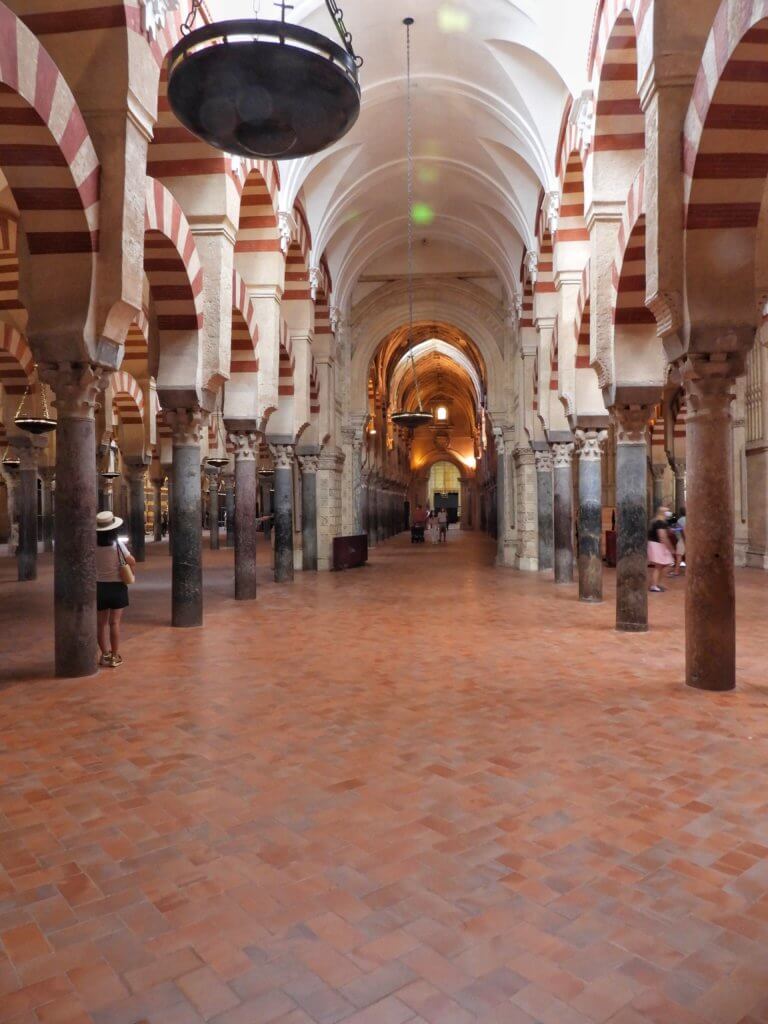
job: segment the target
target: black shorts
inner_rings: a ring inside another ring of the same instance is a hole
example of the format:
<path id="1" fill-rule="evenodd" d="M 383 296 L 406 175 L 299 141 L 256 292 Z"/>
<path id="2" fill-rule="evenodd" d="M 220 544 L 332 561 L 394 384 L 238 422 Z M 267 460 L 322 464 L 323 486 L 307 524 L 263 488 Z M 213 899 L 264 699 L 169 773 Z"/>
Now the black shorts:
<path id="1" fill-rule="evenodd" d="M 126 584 L 121 582 L 97 582 L 97 610 L 101 611 L 106 610 L 116 610 L 126 608 L 129 604 L 128 588 Z"/>

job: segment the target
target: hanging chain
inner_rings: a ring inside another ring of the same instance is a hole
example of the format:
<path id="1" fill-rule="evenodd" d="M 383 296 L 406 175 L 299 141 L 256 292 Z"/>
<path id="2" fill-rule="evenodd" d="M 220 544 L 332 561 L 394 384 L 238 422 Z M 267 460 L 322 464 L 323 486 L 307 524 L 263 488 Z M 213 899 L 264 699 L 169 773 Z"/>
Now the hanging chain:
<path id="1" fill-rule="evenodd" d="M 32 380 L 30 379 L 27 384 L 23 395 L 20 401 L 15 415 L 15 419 L 21 418 L 24 406 L 30 394 L 32 386 Z M 45 419 L 50 419 L 45 390 L 45 385 L 38 378 L 43 408 L 43 415 Z M 34 368 L 35 375 L 37 373 L 37 364 Z"/>
<path id="2" fill-rule="evenodd" d="M 348 30 L 344 22 L 344 12 L 339 7 L 335 0 L 326 0 L 326 6 L 336 26 L 338 32 L 349 54 L 353 57 L 356 67 L 359 68 L 364 64 L 363 58 L 355 54 L 353 44 L 352 35 Z"/>
<path id="3" fill-rule="evenodd" d="M 192 30 L 197 13 L 202 9 L 203 4 L 202 0 L 193 0 L 189 11 L 184 21 L 181 25 L 180 30 L 182 35 L 188 35 Z"/>
<path id="4" fill-rule="evenodd" d="M 411 64 L 411 31 L 412 19 L 406 19 L 406 124 L 407 146 L 407 268 L 409 321 L 408 342 L 419 412 L 423 409 L 414 352 L 414 229 L 413 216 L 415 189 L 414 178 L 413 114 L 412 105 Z"/>

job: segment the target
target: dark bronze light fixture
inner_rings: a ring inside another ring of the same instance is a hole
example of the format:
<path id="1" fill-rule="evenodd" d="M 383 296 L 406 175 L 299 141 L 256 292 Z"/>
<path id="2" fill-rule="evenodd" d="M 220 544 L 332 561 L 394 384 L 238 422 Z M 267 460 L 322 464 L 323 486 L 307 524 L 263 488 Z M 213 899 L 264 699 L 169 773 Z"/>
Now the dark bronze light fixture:
<path id="1" fill-rule="evenodd" d="M 34 435 L 41 435 L 56 430 L 57 422 L 49 413 L 44 385 L 38 380 L 37 385 L 40 392 L 43 416 L 36 416 L 30 411 L 25 411 L 25 407 L 31 404 L 31 391 L 34 383 L 29 382 L 23 395 L 14 419 L 15 426 L 21 430 Z"/>
<path id="2" fill-rule="evenodd" d="M 179 121 L 195 135 L 217 149 L 246 158 L 291 159 L 316 153 L 335 143 L 351 129 L 359 116 L 361 91 L 357 74 L 363 62 L 356 54 L 336 0 L 324 0 L 342 41 L 343 46 L 312 30 L 285 22 L 287 3 L 280 2 L 281 20 L 250 19 L 232 20 L 191 28 L 202 0 L 195 0 L 182 29 L 184 36 L 169 54 L 168 100 Z"/>
<path id="3" fill-rule="evenodd" d="M 406 27 L 406 126 L 407 148 L 407 216 L 408 233 L 407 240 L 408 264 L 407 278 L 408 284 L 409 321 L 408 332 L 408 348 L 412 366 L 418 409 L 414 410 L 402 410 L 392 413 L 391 418 L 393 425 L 413 430 L 433 422 L 433 415 L 423 408 L 413 347 L 414 323 L 414 227 L 413 222 L 414 188 L 413 127 L 411 81 L 411 28 L 415 20 L 409 16 L 402 22 Z"/>

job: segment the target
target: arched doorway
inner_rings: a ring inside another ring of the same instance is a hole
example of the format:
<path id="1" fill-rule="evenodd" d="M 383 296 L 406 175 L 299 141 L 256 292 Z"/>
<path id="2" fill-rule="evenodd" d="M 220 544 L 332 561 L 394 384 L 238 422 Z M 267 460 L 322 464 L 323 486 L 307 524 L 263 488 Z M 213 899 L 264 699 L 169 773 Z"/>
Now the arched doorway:
<path id="1" fill-rule="evenodd" d="M 445 459 L 434 463 L 431 469 L 428 482 L 428 504 L 431 509 L 439 510 L 444 507 L 447 511 L 450 525 L 458 522 L 462 514 L 461 503 L 461 482 L 459 470 L 455 464 Z"/>

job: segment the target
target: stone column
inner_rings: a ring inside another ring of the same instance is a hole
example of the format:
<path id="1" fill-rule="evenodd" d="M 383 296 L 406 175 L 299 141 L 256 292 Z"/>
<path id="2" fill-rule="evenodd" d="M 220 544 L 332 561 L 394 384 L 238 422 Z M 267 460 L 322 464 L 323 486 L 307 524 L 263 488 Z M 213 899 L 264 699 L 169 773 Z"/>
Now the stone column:
<path id="1" fill-rule="evenodd" d="M 380 544 L 387 539 L 386 524 L 386 494 L 384 488 L 384 481 L 381 480 L 377 489 L 376 497 L 377 513 L 377 539 Z"/>
<path id="2" fill-rule="evenodd" d="M 21 436 L 11 438 L 10 444 L 20 460 L 16 490 L 16 504 L 19 534 L 17 559 L 18 581 L 34 581 L 37 577 L 38 528 L 37 523 L 38 499 L 37 474 L 38 456 L 47 443 L 44 437 Z"/>
<path id="3" fill-rule="evenodd" d="M 552 445 L 553 453 L 554 481 L 553 488 L 554 578 L 556 584 L 569 584 L 573 582 L 573 493 L 572 462 L 574 446 L 572 442 L 557 442 Z"/>
<path id="4" fill-rule="evenodd" d="M 553 457 L 550 449 L 534 451 L 536 465 L 537 479 L 538 527 L 538 563 L 539 571 L 546 571 L 554 568 L 554 529 L 553 506 Z"/>
<path id="5" fill-rule="evenodd" d="M 653 512 L 664 504 L 664 478 L 666 467 L 660 464 L 652 464 L 651 469 L 653 480 Z"/>
<path id="6" fill-rule="evenodd" d="M 172 626 L 182 628 L 201 626 L 203 621 L 202 560 L 202 508 L 200 478 L 201 436 L 206 415 L 199 409 L 166 410 L 166 421 L 172 430 L 173 455 L 171 500 L 172 598 Z"/>
<path id="7" fill-rule="evenodd" d="M 172 541 L 173 535 L 173 468 L 171 464 L 167 480 L 167 495 L 168 517 L 168 553 L 169 557 L 173 557 L 173 543 Z"/>
<path id="8" fill-rule="evenodd" d="M 304 571 L 317 571 L 318 563 L 317 532 L 317 475 L 319 463 L 319 454 L 299 456 L 299 463 L 302 475 L 302 567 Z"/>
<path id="9" fill-rule="evenodd" d="M 163 480 L 156 478 L 152 480 L 153 494 L 153 540 L 156 544 L 162 541 L 162 490 Z"/>
<path id="10" fill-rule="evenodd" d="M 56 480 L 57 485 L 54 536 L 54 602 L 55 670 L 58 677 L 72 678 L 92 675 L 97 671 L 95 529 L 97 509 L 95 418 L 94 409 L 108 383 L 109 373 L 88 364 L 49 365 L 40 367 L 40 377 L 54 390 L 57 413 Z"/>
<path id="11" fill-rule="evenodd" d="M 99 474 L 98 487 L 98 511 L 113 511 L 114 501 L 113 490 L 114 478 L 108 475 L 103 474 Z"/>
<path id="12" fill-rule="evenodd" d="M 515 476 L 516 514 L 515 519 L 516 545 L 514 565 L 517 569 L 530 572 L 538 570 L 538 541 L 537 518 L 537 474 L 535 466 L 535 455 L 529 444 L 523 443 L 515 446 L 513 453 L 514 458 Z"/>
<path id="13" fill-rule="evenodd" d="M 257 594 L 256 556 L 257 552 L 256 503 L 258 480 L 257 469 L 259 446 L 259 435 L 253 431 L 238 431 L 229 434 L 229 440 L 234 446 L 235 472 L 234 481 L 235 489 L 234 524 L 235 600 L 254 600 Z"/>
<path id="14" fill-rule="evenodd" d="M 689 686 L 710 691 L 724 691 L 735 688 L 736 665 L 733 487 L 732 466 L 732 420 L 733 380 L 728 376 L 710 375 L 712 363 L 690 358 L 685 369 L 687 404 L 686 442 L 688 499 L 686 529 L 686 681 Z"/>
<path id="15" fill-rule="evenodd" d="M 652 408 L 645 405 L 618 406 L 614 410 L 616 426 L 616 518 L 617 540 L 616 601 L 616 630 L 642 633 L 648 629 L 647 518 L 647 430 Z"/>
<path id="16" fill-rule="evenodd" d="M 352 458 L 351 462 L 352 478 L 354 533 L 358 535 L 365 532 L 365 489 L 362 472 L 363 437 L 356 434 L 351 443 Z"/>
<path id="17" fill-rule="evenodd" d="M 507 449 L 501 430 L 496 430 L 496 452 L 497 456 L 496 471 L 496 529 L 497 551 L 496 564 L 500 566 L 505 565 L 506 525 L 507 521 L 506 511 L 507 491 Z"/>
<path id="18" fill-rule="evenodd" d="M 682 459 L 675 459 L 672 465 L 675 477 L 675 512 L 679 515 L 686 506 L 686 460 Z"/>
<path id="19" fill-rule="evenodd" d="M 211 467 L 207 466 L 205 471 L 208 477 L 209 523 L 209 538 L 210 550 L 219 550 L 219 493 L 220 470 L 216 467 Z"/>
<path id="20" fill-rule="evenodd" d="M 42 485 L 41 491 L 42 531 L 43 551 L 48 552 L 53 551 L 54 512 L 53 485 L 55 477 L 54 467 L 44 467 L 38 470 Z"/>
<path id="21" fill-rule="evenodd" d="M 145 502 L 145 482 L 146 466 L 142 464 L 126 464 L 125 471 L 128 478 L 129 494 L 129 512 L 128 521 L 130 542 L 130 549 L 137 562 L 144 562 L 146 557 L 145 550 L 146 517 Z"/>
<path id="22" fill-rule="evenodd" d="M 607 432 L 603 430 L 577 430 L 579 465 L 579 536 L 578 559 L 579 597 L 581 601 L 596 603 L 603 601 L 603 566 L 601 552 L 602 518 L 602 455 Z"/>
<path id="23" fill-rule="evenodd" d="M 235 547 L 235 478 L 229 467 L 224 477 L 225 493 L 226 532 L 225 547 L 230 548 Z M 256 496 L 254 492 L 254 503 Z"/>
<path id="24" fill-rule="evenodd" d="M 274 494 L 274 522 L 275 530 L 274 553 L 274 566 L 275 582 L 281 583 L 294 581 L 293 508 L 293 464 L 295 449 L 294 444 L 272 444 L 270 448 L 275 463 Z"/>
<path id="25" fill-rule="evenodd" d="M 366 490 L 367 528 L 369 547 L 375 547 L 378 543 L 378 515 L 377 492 L 377 478 L 374 474 L 369 472 L 367 479 Z"/>

